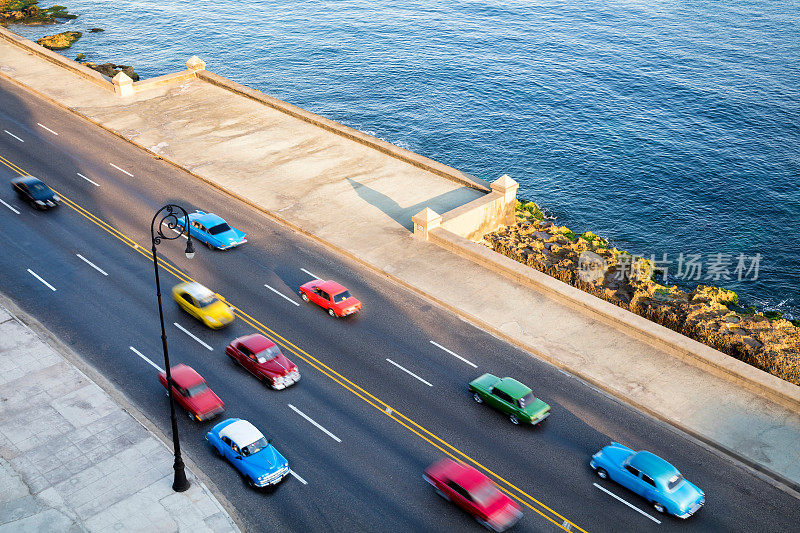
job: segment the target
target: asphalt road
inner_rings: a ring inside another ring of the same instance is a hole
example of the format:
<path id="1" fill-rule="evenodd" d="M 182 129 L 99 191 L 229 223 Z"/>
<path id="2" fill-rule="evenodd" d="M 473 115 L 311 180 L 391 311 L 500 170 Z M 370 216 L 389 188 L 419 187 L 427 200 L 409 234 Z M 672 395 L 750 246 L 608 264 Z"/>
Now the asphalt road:
<path id="1" fill-rule="evenodd" d="M 296 473 L 271 492 L 249 490 L 231 466 L 214 456 L 202 437 L 213 423 L 194 423 L 184 416 L 179 419 L 182 448 L 218 486 L 252 530 L 481 530 L 469 517 L 435 495 L 421 477 L 424 467 L 448 453 L 492 471 L 494 479 L 520 501 L 525 514 L 515 531 L 659 531 L 797 531 L 799 501 L 672 428 L 613 399 L 317 243 L 282 226 L 261 213 L 109 133 L 0 79 L 0 180 L 6 182 L 23 171 L 41 178 L 70 201 L 50 212 L 38 212 L 19 202 L 7 184 L 0 187 L 0 288 L 100 371 L 164 432 L 170 434 L 168 402 L 153 367 L 130 348 L 163 367 L 148 229 L 154 212 L 169 201 L 216 213 L 248 234 L 248 244 L 227 252 L 199 248 L 191 261 L 183 257 L 183 239 L 164 243 L 158 249 L 175 268 L 161 270 L 166 323 L 172 364 L 183 362 L 199 371 L 228 406 L 226 415 L 247 418 L 271 438 Z M 612 440 L 657 453 L 674 464 L 707 494 L 707 505 L 695 516 L 685 521 L 659 515 L 641 498 L 610 482 L 599 480 L 587 466 L 590 455 Z M 483 372 L 520 379 L 553 407 L 553 414 L 540 428 L 515 427 L 497 413 L 472 401 L 465 385 Z M 300 368 L 303 380 L 285 391 L 271 391 L 225 357 L 223 348 L 235 337 L 257 330 L 269 335 Z M 212 332 L 181 311 L 168 295 L 179 276 L 189 276 L 220 293 L 244 315 L 226 329 Z M 300 300 L 296 290 L 314 275 L 339 281 L 365 304 L 361 314 L 341 321 Z M 297 409 L 324 428 L 324 432 L 297 413 Z M 177 328 L 177 323 L 212 349 Z"/>

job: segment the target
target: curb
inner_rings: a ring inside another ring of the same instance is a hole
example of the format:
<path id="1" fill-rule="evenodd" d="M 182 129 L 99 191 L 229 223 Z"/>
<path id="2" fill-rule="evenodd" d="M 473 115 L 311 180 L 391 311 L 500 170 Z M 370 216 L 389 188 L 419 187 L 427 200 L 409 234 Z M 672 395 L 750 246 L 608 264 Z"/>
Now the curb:
<path id="1" fill-rule="evenodd" d="M 12 318 L 32 331 L 40 340 L 48 345 L 107 394 L 124 411 L 130 415 L 149 433 L 162 443 L 172 452 L 172 439 L 166 435 L 140 411 L 132 403 L 121 391 L 117 389 L 99 372 L 37 320 L 24 311 L 12 300 L 0 292 L 0 306 L 4 307 L 12 316 Z M 192 459 L 186 450 L 182 450 L 182 456 L 186 466 L 197 483 L 211 494 L 217 501 L 218 506 L 228 514 L 236 527 L 241 531 L 247 531 L 243 521 L 234 507 L 221 492 L 212 481 Z"/>
<path id="2" fill-rule="evenodd" d="M 477 327 L 547 362 L 557 368 L 601 391 L 623 404 L 630 406 L 671 427 L 685 434 L 694 440 L 727 456 L 752 470 L 754 474 L 780 489 L 800 499 L 800 484 L 738 453 L 710 438 L 697 433 L 684 425 L 623 396 L 613 389 L 575 369 L 567 366 L 538 350 L 507 335 L 496 328 L 476 317 L 444 302 L 386 271 L 369 263 L 355 255 L 307 231 L 216 183 L 184 168 L 176 162 L 154 153 L 117 132 L 13 78 L 0 71 L 0 77 L 26 90 L 133 145 L 157 159 L 162 160 L 233 198 L 255 209 L 280 224 L 300 234 L 357 263 L 446 310 L 451 312 Z M 211 492 L 224 504 L 226 509 L 240 526 L 240 518 L 231 512 L 232 505 L 214 488 Z M 155 429 L 157 436 L 166 442 L 166 437 Z M 149 430 L 151 424 L 148 419 L 146 426 Z M 441 250 L 436 244 L 429 244 Z M 209 479 L 206 483 L 213 487 Z M 143 420 L 147 419 L 139 413 Z M 193 462 L 191 468 L 196 469 Z"/>

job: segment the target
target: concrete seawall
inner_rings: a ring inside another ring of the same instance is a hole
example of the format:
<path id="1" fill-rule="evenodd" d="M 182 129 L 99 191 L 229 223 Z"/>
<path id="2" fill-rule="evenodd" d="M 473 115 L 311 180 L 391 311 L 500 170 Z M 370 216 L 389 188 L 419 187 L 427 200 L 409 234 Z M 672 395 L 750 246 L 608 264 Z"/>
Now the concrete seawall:
<path id="1" fill-rule="evenodd" d="M 657 417 L 741 459 L 745 463 L 787 484 L 800 484 L 798 391 L 771 381 L 766 373 L 748 375 L 732 358 L 717 352 L 698 365 L 706 350 L 684 337 L 686 344 L 676 348 L 677 339 L 666 339 L 659 326 L 618 308 L 603 314 L 602 301 L 589 295 L 565 297 L 557 280 L 523 281 L 529 273 L 517 272 L 464 240 L 471 232 L 453 234 L 458 221 L 502 218 L 505 208 L 485 201 L 488 183 L 198 68 L 133 84 L 134 90 L 124 97 L 104 78 L 105 87 L 66 60 L 31 51 L 37 45 L 9 36 L 0 28 L 0 74 L 186 170 L 294 228 L 537 355 Z M 442 218 L 442 228 L 430 231 L 431 241 L 412 238 L 413 217 L 427 208 Z M 762 379 L 780 393 L 766 394 L 752 383 Z M 471 202 L 484 211 L 480 217 L 461 211 Z"/>

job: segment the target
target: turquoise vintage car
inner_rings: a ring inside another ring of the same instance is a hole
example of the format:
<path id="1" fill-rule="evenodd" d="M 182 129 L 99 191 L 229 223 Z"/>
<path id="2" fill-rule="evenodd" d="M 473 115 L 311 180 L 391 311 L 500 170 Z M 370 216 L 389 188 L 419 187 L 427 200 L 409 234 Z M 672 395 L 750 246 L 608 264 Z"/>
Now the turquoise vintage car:
<path id="1" fill-rule="evenodd" d="M 486 373 L 469 383 L 469 389 L 477 403 L 484 403 L 505 413 L 513 424 L 526 423 L 535 425 L 541 422 L 550 415 L 550 405 L 535 397 L 531 389 L 513 378 L 507 377 L 501 379 L 491 374 Z"/>
<path id="2" fill-rule="evenodd" d="M 671 514 L 684 519 L 696 513 L 705 503 L 705 493 L 683 477 L 675 467 L 651 452 L 634 450 L 617 442 L 613 442 L 593 455 L 590 464 L 600 478 L 612 480 L 641 496 L 651 503 L 658 512 Z"/>

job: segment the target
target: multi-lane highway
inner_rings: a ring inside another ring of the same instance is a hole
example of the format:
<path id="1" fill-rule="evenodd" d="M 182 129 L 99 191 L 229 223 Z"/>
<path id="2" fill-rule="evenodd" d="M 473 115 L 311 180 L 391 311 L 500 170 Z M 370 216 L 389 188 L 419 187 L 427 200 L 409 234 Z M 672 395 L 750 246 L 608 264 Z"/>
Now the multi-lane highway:
<path id="1" fill-rule="evenodd" d="M 515 531 L 735 531 L 796 530 L 799 501 L 725 457 L 711 451 L 677 431 L 618 402 L 321 245 L 286 228 L 256 210 L 105 131 L 0 79 L 0 288 L 100 371 L 164 432 L 170 434 L 168 403 L 153 366 L 163 366 L 149 239 L 149 222 L 158 208 L 170 202 L 217 213 L 248 234 L 248 244 L 224 253 L 199 247 L 194 259 L 185 259 L 181 240 L 160 245 L 159 251 L 170 263 L 161 271 L 171 362 L 188 364 L 200 372 L 227 405 L 227 415 L 248 419 L 264 432 L 289 461 L 294 475 L 270 493 L 250 490 L 231 466 L 215 457 L 202 437 L 212 424 L 179 419 L 183 449 L 216 484 L 252 530 L 411 530 L 420 531 L 480 529 L 474 521 L 434 494 L 420 474 L 427 465 L 448 454 L 484 470 L 519 503 L 525 514 Z M 684 521 L 659 515 L 643 500 L 615 484 L 597 479 L 587 465 L 590 455 L 612 440 L 662 455 L 707 493 L 707 504 L 696 516 Z M 498 413 L 472 402 L 466 383 L 483 372 L 516 377 L 554 407 L 551 417 L 539 428 L 516 427 Z M 285 391 L 269 390 L 223 355 L 225 346 L 233 337 L 259 331 L 276 341 L 302 371 L 302 381 Z M 213 332 L 187 316 L 169 299 L 169 286 L 189 277 L 222 294 L 238 311 L 232 326 Z M 298 298 L 297 287 L 316 276 L 338 280 L 365 304 L 360 315 L 337 320 Z M 7 181 L 23 173 L 40 177 L 66 199 L 61 207 L 48 212 L 35 211 L 18 201 Z"/>

